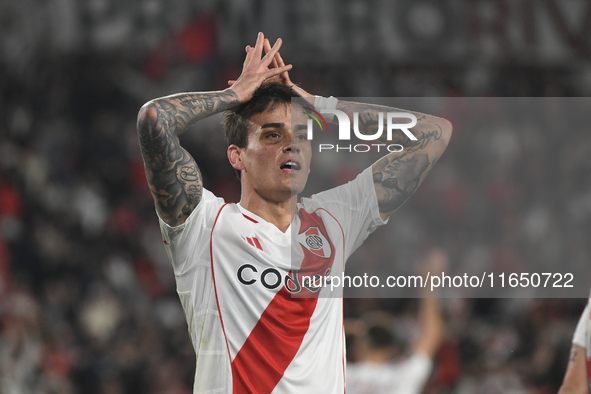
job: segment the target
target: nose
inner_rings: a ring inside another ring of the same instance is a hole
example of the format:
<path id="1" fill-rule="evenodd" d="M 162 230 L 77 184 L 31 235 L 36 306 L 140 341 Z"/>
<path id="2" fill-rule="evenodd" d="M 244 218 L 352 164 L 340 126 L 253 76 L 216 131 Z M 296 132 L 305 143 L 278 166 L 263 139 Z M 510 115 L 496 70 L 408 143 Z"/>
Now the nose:
<path id="1" fill-rule="evenodd" d="M 300 148 L 298 146 L 295 142 L 296 141 L 292 142 L 290 140 L 290 143 L 285 146 L 284 147 L 284 152 L 293 152 L 291 151 L 298 153 L 300 152 Z"/>
<path id="2" fill-rule="evenodd" d="M 300 148 L 298 142 L 298 141 L 290 132 L 288 138 L 290 139 L 287 139 L 286 144 L 283 148 L 284 152 L 292 152 L 298 153 L 300 152 Z"/>

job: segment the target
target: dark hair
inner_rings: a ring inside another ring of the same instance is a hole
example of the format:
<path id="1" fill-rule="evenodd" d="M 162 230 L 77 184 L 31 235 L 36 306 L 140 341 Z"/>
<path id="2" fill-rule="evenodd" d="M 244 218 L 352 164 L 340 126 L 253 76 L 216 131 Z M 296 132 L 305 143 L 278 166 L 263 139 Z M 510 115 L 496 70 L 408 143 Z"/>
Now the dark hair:
<path id="1" fill-rule="evenodd" d="M 247 147 L 249 121 L 253 116 L 267 111 L 271 111 L 280 105 L 290 105 L 292 97 L 302 97 L 290 87 L 276 82 L 265 82 L 254 92 L 253 96 L 249 101 L 238 106 L 231 110 L 226 111 L 223 122 L 224 131 L 228 145 L 235 145 L 243 149 Z"/>
<path id="2" fill-rule="evenodd" d="M 391 346 L 395 344 L 395 339 L 394 337 L 387 328 L 379 325 L 374 325 L 369 328 L 367 332 L 367 337 L 369 345 L 372 349 L 382 349 Z"/>

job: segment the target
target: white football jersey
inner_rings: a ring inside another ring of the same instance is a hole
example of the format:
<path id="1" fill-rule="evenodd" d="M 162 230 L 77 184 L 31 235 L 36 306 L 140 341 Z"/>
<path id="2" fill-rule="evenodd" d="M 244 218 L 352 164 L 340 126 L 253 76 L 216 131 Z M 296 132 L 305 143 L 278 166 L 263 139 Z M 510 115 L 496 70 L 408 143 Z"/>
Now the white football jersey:
<path id="1" fill-rule="evenodd" d="M 587 375 L 590 389 L 591 391 L 591 322 L 591 293 L 589 298 L 587 304 L 580 318 L 576 328 L 575 333 L 573 337 L 573 343 L 582 347 L 586 349 L 586 357 Z"/>
<path id="2" fill-rule="evenodd" d="M 432 361 L 428 356 L 422 353 L 415 353 L 403 361 L 392 363 L 379 364 L 367 362 L 350 364 L 347 368 L 347 394 L 420 394 L 423 390 L 425 384 L 430 374 L 432 367 Z"/>
<path id="3" fill-rule="evenodd" d="M 174 269 L 179 297 L 185 312 L 190 335 L 197 357 L 194 393 L 308 393 L 345 393 L 345 342 L 343 328 L 342 292 L 332 292 L 330 287 L 317 287 L 305 277 L 323 278 L 343 274 L 346 260 L 377 227 L 385 223 L 380 217 L 370 167 L 349 183 L 302 200 L 290 228 L 284 234 L 276 227 L 237 204 L 227 204 L 205 189 L 202 200 L 182 225 L 173 228 L 160 220 L 165 245 Z"/>

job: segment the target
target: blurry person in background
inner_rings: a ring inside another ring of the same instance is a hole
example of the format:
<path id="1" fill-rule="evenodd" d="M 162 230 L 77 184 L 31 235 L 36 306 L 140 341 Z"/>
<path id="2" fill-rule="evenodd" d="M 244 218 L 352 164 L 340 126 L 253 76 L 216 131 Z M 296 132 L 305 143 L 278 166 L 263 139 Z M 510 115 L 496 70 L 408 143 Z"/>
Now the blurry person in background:
<path id="1" fill-rule="evenodd" d="M 354 335 L 356 362 L 347 364 L 346 381 L 346 394 L 418 394 L 422 392 L 432 370 L 433 360 L 443 340 L 445 331 L 444 322 L 438 298 L 419 298 L 418 327 L 419 331 L 410 348 L 410 354 L 400 357 L 400 347 L 393 333 L 393 316 L 384 312 L 369 312 L 358 320 L 346 323 L 347 333 Z M 441 250 L 430 251 L 426 258 L 426 265 L 432 274 L 442 272 L 447 263 L 447 255 Z"/>
<path id="2" fill-rule="evenodd" d="M 591 360 L 591 294 L 580 318 L 573 337 L 571 351 L 567 368 L 559 394 L 589 394 L 591 386 L 590 374 Z"/>
<path id="3" fill-rule="evenodd" d="M 0 302 L 0 393 L 5 394 L 36 393 L 57 393 L 70 394 L 76 392 L 66 373 L 70 368 L 71 362 L 64 353 L 60 353 L 51 335 L 43 331 L 43 320 L 41 310 L 39 305 L 32 295 L 25 291 L 19 291 L 11 294 Z"/>
<path id="4" fill-rule="evenodd" d="M 39 309 L 37 304 L 31 296 L 25 293 L 17 293 L 4 300 L 1 306 L 0 357 L 0 392 L 5 393 L 28 392 L 33 390 L 37 387 L 37 371 L 40 367 L 41 363 L 43 345 L 39 325 Z"/>

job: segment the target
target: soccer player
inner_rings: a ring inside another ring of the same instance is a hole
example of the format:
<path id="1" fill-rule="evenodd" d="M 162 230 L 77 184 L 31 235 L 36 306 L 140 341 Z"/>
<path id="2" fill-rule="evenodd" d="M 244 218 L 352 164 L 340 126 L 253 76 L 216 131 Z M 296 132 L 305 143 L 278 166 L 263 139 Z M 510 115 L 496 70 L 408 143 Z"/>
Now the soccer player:
<path id="1" fill-rule="evenodd" d="M 197 356 L 194 393 L 344 393 L 345 363 L 342 303 L 341 297 L 313 297 L 323 291 L 302 280 L 302 273 L 316 275 L 341 274 L 348 257 L 376 227 L 385 223 L 390 215 L 412 194 L 444 151 L 451 136 L 451 124 L 443 119 L 417 113 L 418 123 L 412 130 L 417 140 L 399 137 L 407 146 L 403 152 L 385 156 L 348 184 L 318 194 L 297 204 L 297 195 L 305 186 L 310 169 L 311 143 L 306 137 L 306 117 L 302 108 L 291 105 L 291 97 L 314 97 L 290 82 L 287 67 L 278 52 L 281 39 L 273 48 L 260 32 L 254 47 L 248 47 L 241 76 L 224 91 L 177 94 L 153 100 L 144 105 L 138 114 L 138 132 L 147 178 L 155 203 L 166 248 L 173 266 L 179 297 L 185 312 L 190 336 Z M 230 163 L 239 174 L 242 195 L 238 204 L 228 204 L 203 188 L 201 175 L 195 159 L 180 146 L 178 136 L 199 120 L 226 110 L 224 129 L 229 145 L 226 152 Z M 348 114 L 359 112 L 359 127 L 366 132 L 377 124 L 378 114 L 392 108 L 342 102 L 336 108 Z"/>
<path id="2" fill-rule="evenodd" d="M 559 394 L 590 394 L 591 382 L 589 378 L 589 370 L 591 363 L 591 294 L 577 325 L 573 338 L 571 352 L 567 369 Z"/>

